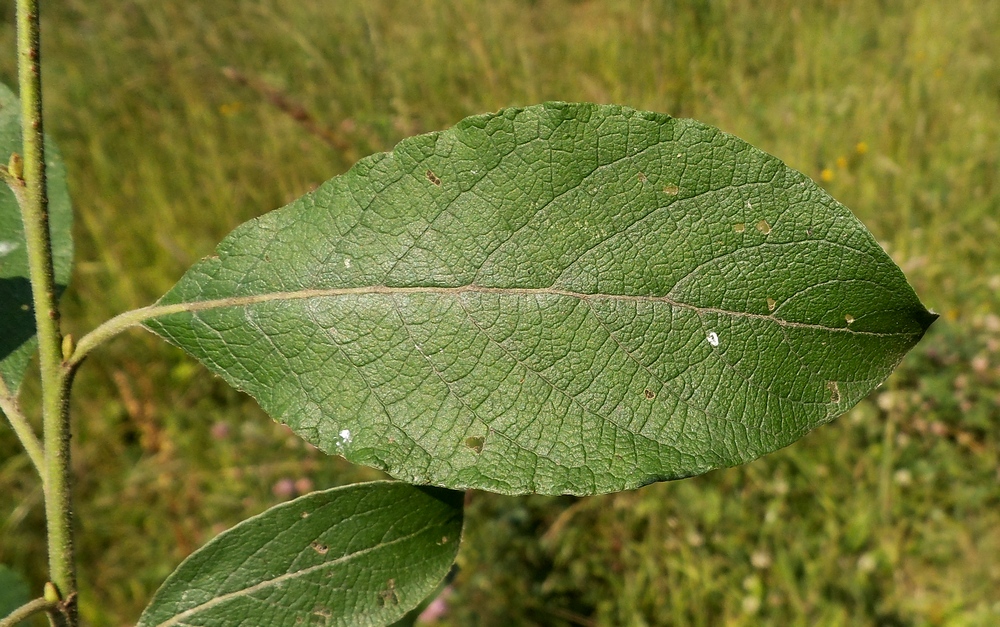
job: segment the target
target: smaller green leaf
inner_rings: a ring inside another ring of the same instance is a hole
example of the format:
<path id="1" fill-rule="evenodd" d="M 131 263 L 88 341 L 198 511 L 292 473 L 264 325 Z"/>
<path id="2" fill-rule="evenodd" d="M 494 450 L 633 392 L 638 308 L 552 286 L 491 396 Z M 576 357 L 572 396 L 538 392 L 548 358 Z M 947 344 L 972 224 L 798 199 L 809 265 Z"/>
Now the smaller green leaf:
<path id="1" fill-rule="evenodd" d="M 0 182 L 0 377 L 13 394 L 18 389 L 36 346 L 34 315 L 31 309 L 32 297 L 24 232 L 19 206 L 13 192 Z M 63 162 L 55 145 L 47 138 L 45 148 L 46 156 L 49 221 L 52 243 L 53 265 L 58 294 L 62 293 L 70 278 L 73 246 L 71 235 L 72 211 Z M 19 101 L 13 92 L 0 83 L 0 163 L 7 164 L 12 153 L 22 153 Z"/>
<path id="2" fill-rule="evenodd" d="M 136 627 L 239 625 L 297 626 L 304 625 L 388 625 L 421 602 L 447 574 L 457 554 L 463 524 L 463 493 L 396 482 L 372 482 L 317 492 L 274 507 L 222 533 L 184 561 L 157 592 Z"/>
<path id="3" fill-rule="evenodd" d="M 4 565 L 0 564 L 0 618 L 6 617 L 23 605 L 29 602 L 30 596 L 28 585 L 21 575 Z M 19 625 L 27 624 L 22 622 Z"/>

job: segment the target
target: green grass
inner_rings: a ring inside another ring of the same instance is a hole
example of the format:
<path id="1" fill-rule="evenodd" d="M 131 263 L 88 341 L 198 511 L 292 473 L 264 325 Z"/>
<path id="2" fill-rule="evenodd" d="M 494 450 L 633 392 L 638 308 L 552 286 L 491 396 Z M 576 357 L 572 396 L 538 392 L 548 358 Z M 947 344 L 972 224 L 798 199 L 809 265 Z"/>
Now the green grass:
<path id="1" fill-rule="evenodd" d="M 926 304 L 945 315 L 884 387 L 846 416 L 791 447 L 748 466 L 626 493 L 588 499 L 475 497 L 444 624 L 661 625 L 991 625 L 1000 623 L 1000 317 L 1000 3 L 989 0 L 662 1 L 474 0 L 348 2 L 67 0 L 42 7 L 47 127 L 66 155 L 76 210 L 77 266 L 66 304 L 66 328 L 78 336 L 117 312 L 152 302 L 235 225 L 298 196 L 367 155 L 414 133 L 443 128 L 470 114 L 550 99 L 613 102 L 701 119 L 748 140 L 817 179 L 858 214 L 906 272 Z M 100 350 L 81 370 L 74 399 L 75 459 L 82 616 L 92 625 L 130 625 L 172 566 L 219 530 L 288 496 L 289 479 L 324 487 L 378 476 L 312 450 L 187 358 L 146 335 L 133 333 Z M 40 487 L 9 428 L 0 429 L 0 561 L 27 575 L 37 592 L 45 579 Z M 270 102 L 259 82 L 299 103 L 338 138 L 335 147 Z M 0 80 L 14 84 L 13 2 L 4 2 L 0 34 Z M 256 89 L 225 78 L 223 67 L 235 67 L 259 84 Z M 28 385 L 25 404 L 31 409 L 36 390 Z"/>

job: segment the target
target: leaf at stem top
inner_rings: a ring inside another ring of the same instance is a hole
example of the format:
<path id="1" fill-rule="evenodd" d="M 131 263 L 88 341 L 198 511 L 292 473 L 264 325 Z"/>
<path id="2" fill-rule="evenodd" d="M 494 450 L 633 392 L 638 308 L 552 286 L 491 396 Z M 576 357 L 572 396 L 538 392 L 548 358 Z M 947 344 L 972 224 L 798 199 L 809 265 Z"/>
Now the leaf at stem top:
<path id="1" fill-rule="evenodd" d="M 461 539 L 464 495 L 459 492 L 384 481 L 352 485 L 314 493 L 276 506 L 225 531 L 189 557 L 166 580 L 140 618 L 137 627 L 256 626 L 293 627 L 313 625 L 389 625 L 431 594 L 452 567 Z"/>
<path id="2" fill-rule="evenodd" d="M 373 155 L 303 198 L 236 228 L 212 256 L 193 266 L 159 304 L 183 304 L 186 311 L 147 322 L 151 329 L 188 351 L 314 445 L 413 482 L 514 493 L 602 493 L 742 463 L 784 446 L 850 408 L 884 379 L 933 321 L 900 272 L 856 217 L 805 176 L 733 136 L 698 122 L 615 106 L 551 103 L 467 118 L 451 129 L 403 140 L 391 153 Z"/>
<path id="3" fill-rule="evenodd" d="M 13 192 L 0 182 L 0 377 L 12 395 L 16 393 L 37 344 L 24 230 L 19 206 Z M 55 280 L 59 294 L 65 289 L 70 277 L 73 250 L 71 233 L 72 211 L 66 180 L 66 171 L 55 144 L 47 139 L 45 144 L 49 217 Z M 0 163 L 7 164 L 13 152 L 22 153 L 19 100 L 8 88 L 0 83 Z"/>

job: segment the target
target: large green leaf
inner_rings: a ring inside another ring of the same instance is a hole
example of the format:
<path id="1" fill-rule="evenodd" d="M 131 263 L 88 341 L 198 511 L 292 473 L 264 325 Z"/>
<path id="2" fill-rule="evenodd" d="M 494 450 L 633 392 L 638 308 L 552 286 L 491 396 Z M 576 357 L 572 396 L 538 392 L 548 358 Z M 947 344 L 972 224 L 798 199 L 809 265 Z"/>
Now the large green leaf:
<path id="1" fill-rule="evenodd" d="M 16 393 L 37 344 L 23 225 L 18 204 L 13 192 L 0 182 L 0 377 L 12 393 Z M 47 187 L 49 200 L 49 216 L 55 278 L 58 292 L 62 292 L 69 281 L 72 258 L 71 224 L 72 214 L 66 179 L 66 170 L 54 144 L 46 140 Z M 19 100 L 6 86 L 0 84 L 0 162 L 6 165 L 12 152 L 22 153 Z"/>
<path id="2" fill-rule="evenodd" d="M 392 623 L 434 591 L 450 569 L 458 550 L 462 528 L 463 493 L 396 482 L 372 482 L 317 492 L 274 507 L 222 533 L 184 561 L 162 586 L 138 621 L 137 627 L 251 626 L 296 627 L 302 625 L 386 625 Z"/>
<path id="3" fill-rule="evenodd" d="M 806 177 L 742 141 L 701 123 L 614 106 L 552 103 L 468 118 L 449 130 L 406 139 L 390 153 L 371 156 L 301 199 L 239 227 L 220 244 L 216 255 L 197 263 L 159 303 L 188 303 L 187 311 L 148 322 L 151 329 L 188 351 L 314 445 L 413 482 L 499 491 L 586 494 L 620 490 L 745 462 L 786 445 L 845 411 L 884 379 L 933 321 L 897 268 L 856 218 Z"/>

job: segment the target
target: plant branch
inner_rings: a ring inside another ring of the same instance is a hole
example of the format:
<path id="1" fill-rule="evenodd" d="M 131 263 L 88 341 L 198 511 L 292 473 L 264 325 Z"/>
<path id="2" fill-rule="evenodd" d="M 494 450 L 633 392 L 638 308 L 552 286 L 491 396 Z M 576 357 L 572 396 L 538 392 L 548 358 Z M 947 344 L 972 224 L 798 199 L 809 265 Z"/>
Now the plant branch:
<path id="1" fill-rule="evenodd" d="M 0 409 L 8 419 L 17 436 L 43 481 L 45 477 L 45 460 L 44 451 L 33 428 L 19 406 L 16 398 L 8 389 L 5 381 L 0 376 Z"/>
<path id="2" fill-rule="evenodd" d="M 23 174 L 24 194 L 21 210 L 25 233 L 39 350 L 42 392 L 43 437 L 46 469 L 43 478 L 48 538 L 50 578 L 65 598 L 74 598 L 76 590 L 69 477 L 70 459 L 68 401 L 68 374 L 62 363 L 61 336 L 54 278 L 48 214 L 43 128 L 38 0 L 17 0 L 16 9 L 18 64 L 18 79 L 20 91 L 23 157 Z M 68 624 L 75 625 L 75 603 L 67 608 Z"/>
<path id="3" fill-rule="evenodd" d="M 44 452 L 35 432 L 26 417 L 20 409 L 15 395 L 8 389 L 5 381 L 0 376 L 0 409 L 9 420 L 19 440 L 26 451 L 44 483 L 45 479 L 45 464 Z M 19 206 L 24 206 L 27 202 L 25 196 L 25 184 L 19 173 L 13 172 L 6 165 L 0 165 L 0 180 L 6 183 L 13 193 Z M 21 157 L 15 153 L 11 158 L 11 164 L 16 162 L 20 165 Z"/>
<path id="4" fill-rule="evenodd" d="M 41 597 L 29 602 L 16 609 L 10 614 L 0 620 L 0 627 L 13 627 L 25 620 L 38 613 L 45 612 L 52 614 L 57 610 L 58 602 L 51 602 Z"/>

